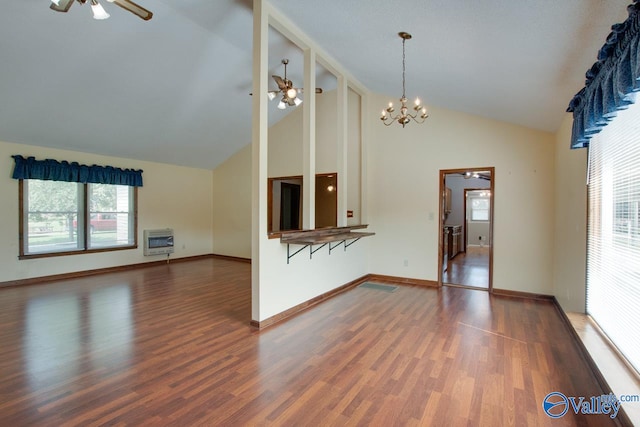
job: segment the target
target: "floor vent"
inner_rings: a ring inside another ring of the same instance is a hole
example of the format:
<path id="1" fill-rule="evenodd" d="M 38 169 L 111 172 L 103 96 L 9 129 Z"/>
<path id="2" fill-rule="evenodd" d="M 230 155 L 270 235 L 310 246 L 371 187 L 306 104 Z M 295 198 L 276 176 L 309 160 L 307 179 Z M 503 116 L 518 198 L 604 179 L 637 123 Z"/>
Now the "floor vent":
<path id="1" fill-rule="evenodd" d="M 398 286 L 386 285 L 373 283 L 369 282 L 366 282 L 362 284 L 357 287 L 378 290 L 386 292 L 395 292 L 398 288 Z"/>

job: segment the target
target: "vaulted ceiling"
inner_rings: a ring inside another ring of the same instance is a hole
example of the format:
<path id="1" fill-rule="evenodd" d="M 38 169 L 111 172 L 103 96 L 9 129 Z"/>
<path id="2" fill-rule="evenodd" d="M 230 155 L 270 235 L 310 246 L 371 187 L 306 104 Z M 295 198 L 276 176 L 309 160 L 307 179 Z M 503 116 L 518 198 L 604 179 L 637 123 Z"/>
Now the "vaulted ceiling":
<path id="1" fill-rule="evenodd" d="M 49 0 L 3 1 L 0 24 L 0 140 L 210 169 L 215 167 L 251 141 L 252 0 L 137 0 L 154 13 L 153 19 L 146 22 L 106 1 L 102 3 L 112 17 L 104 21 L 92 20 L 89 5 L 75 4 L 66 15 L 49 10 Z M 582 87 L 586 70 L 591 66 L 612 25 L 625 19 L 628 0 L 539 0 L 527 1 L 490 0 L 464 1 L 436 0 L 385 0 L 352 1 L 272 0 L 273 5 L 305 32 L 372 92 L 384 94 L 394 100 L 401 95 L 401 42 L 396 33 L 407 30 L 414 38 L 407 42 L 407 96 L 421 96 L 426 104 L 457 110 L 546 131 L 556 132 L 570 98 Z M 270 33 L 269 73 L 282 75 L 281 58 L 291 59 L 287 77 L 302 84 L 302 53 L 274 30 Z M 291 110 L 279 111 L 272 102 L 268 114 L 272 124 Z M 319 70 L 318 81 L 328 91 L 334 83 Z"/>

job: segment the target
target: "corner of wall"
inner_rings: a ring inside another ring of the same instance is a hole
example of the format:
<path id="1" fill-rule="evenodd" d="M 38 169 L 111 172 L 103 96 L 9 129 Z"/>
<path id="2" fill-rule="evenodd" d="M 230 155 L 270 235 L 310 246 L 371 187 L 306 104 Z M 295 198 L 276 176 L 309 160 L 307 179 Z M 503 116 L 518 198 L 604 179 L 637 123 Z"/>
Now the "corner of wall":
<path id="1" fill-rule="evenodd" d="M 555 166 L 556 178 L 554 188 L 555 207 L 554 224 L 554 243 L 553 288 L 555 296 L 564 311 L 585 312 L 586 296 L 586 250 L 587 228 L 587 191 L 586 187 L 587 149 L 581 149 L 573 150 L 569 148 L 571 135 L 572 121 L 571 115 L 567 113 L 556 135 L 555 158 Z"/>
<path id="2" fill-rule="evenodd" d="M 217 254 L 242 258 L 251 258 L 251 172 L 251 145 L 248 144 L 216 168 L 212 174 L 213 201 L 212 214 L 213 230 L 212 234 L 213 244 L 213 253 Z"/>

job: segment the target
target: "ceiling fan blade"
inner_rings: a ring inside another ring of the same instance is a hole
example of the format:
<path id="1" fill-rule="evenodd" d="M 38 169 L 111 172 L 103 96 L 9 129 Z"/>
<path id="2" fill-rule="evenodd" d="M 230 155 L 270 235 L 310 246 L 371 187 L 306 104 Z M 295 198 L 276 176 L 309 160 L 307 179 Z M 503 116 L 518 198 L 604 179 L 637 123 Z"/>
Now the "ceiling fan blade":
<path id="1" fill-rule="evenodd" d="M 277 84 L 280 90 L 284 90 L 283 91 L 287 89 L 286 85 L 284 81 L 280 76 L 275 75 L 271 76 L 273 77 Z"/>
<path id="2" fill-rule="evenodd" d="M 120 7 L 128 11 L 133 13 L 138 16 L 144 20 L 149 20 L 153 17 L 153 13 L 130 0 L 107 0 L 111 1 Z"/>
<path id="3" fill-rule="evenodd" d="M 74 0 L 60 0 L 58 5 L 52 2 L 50 5 L 50 8 L 55 11 L 60 12 L 67 12 L 73 4 Z"/>

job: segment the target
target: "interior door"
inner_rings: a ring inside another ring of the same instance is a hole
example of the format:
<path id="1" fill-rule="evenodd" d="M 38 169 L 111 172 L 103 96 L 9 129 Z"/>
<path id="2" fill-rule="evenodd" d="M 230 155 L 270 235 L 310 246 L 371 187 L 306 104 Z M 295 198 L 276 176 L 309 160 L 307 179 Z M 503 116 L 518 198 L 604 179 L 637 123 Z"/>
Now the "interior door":
<path id="1" fill-rule="evenodd" d="M 297 184 L 287 183 L 281 183 L 281 200 L 280 231 L 289 230 L 296 230 L 300 229 L 300 202 L 301 186 Z"/>

